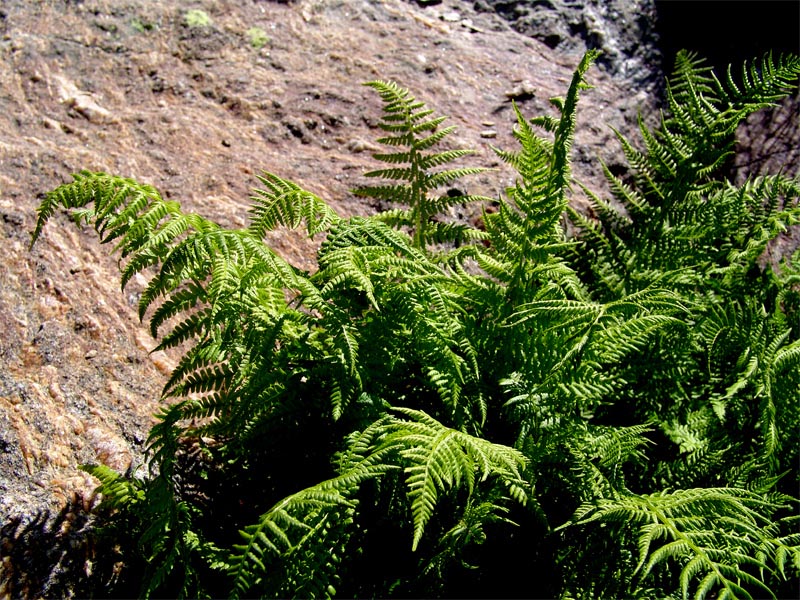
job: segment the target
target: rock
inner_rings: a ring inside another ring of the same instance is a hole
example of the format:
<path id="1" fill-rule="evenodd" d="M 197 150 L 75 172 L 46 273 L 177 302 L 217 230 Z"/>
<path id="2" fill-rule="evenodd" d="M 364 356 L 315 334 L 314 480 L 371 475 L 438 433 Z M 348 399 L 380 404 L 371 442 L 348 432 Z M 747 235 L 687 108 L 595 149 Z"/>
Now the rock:
<path id="1" fill-rule="evenodd" d="M 66 78 L 61 76 L 55 76 L 54 81 L 58 87 L 58 91 L 61 103 L 74 110 L 91 122 L 99 124 L 105 124 L 113 122 L 111 112 L 99 105 L 95 95 L 84 91 L 79 90 L 73 82 Z M 50 125 L 50 121 L 46 121 L 46 124 Z"/>
<path id="2" fill-rule="evenodd" d="M 518 83 L 511 89 L 505 92 L 504 94 L 508 99 L 519 100 L 526 100 L 534 98 L 536 94 L 536 86 L 528 80 L 523 81 Z"/>
<path id="3" fill-rule="evenodd" d="M 107 466 L 121 473 L 125 472 L 132 466 L 132 456 L 131 451 L 124 439 L 120 436 L 113 433 L 102 427 L 96 426 L 87 428 L 85 436 L 91 447 L 96 462 Z"/>
<path id="4" fill-rule="evenodd" d="M 658 44 L 656 0 L 588 0 L 580 2 L 565 0 L 481 0 L 475 3 L 477 10 L 494 10 L 509 22 L 514 30 L 537 39 L 549 47 L 562 53 L 581 55 L 588 49 L 600 49 L 602 53 L 597 62 L 612 75 L 628 79 L 638 87 L 648 87 L 659 84 L 661 56 Z"/>
<path id="5" fill-rule="evenodd" d="M 350 152 L 355 153 L 367 152 L 374 153 L 382 151 L 381 146 L 375 143 L 361 139 L 353 139 L 348 141 L 345 146 Z"/>

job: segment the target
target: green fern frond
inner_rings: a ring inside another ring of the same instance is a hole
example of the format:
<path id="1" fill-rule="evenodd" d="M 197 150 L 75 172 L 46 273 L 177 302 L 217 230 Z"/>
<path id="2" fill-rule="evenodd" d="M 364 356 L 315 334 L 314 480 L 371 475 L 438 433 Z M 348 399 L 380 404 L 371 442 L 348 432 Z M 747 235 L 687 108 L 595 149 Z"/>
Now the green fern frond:
<path id="1" fill-rule="evenodd" d="M 60 186 L 46 195 L 37 210 L 37 221 L 32 237 L 31 245 L 38 239 L 46 222 L 51 218 L 57 208 L 79 209 L 92 202 L 93 208 L 89 215 L 96 223 L 96 228 L 102 237 L 108 227 L 112 229 L 106 239 L 113 239 L 126 231 L 130 214 L 122 213 L 123 220 L 116 219 L 114 211 L 127 202 L 136 208 L 136 214 L 153 204 L 159 204 L 163 202 L 157 191 L 150 186 L 140 184 L 130 179 L 86 171 L 73 175 L 73 182 Z"/>
<path id="2" fill-rule="evenodd" d="M 773 513 L 782 506 L 764 500 L 758 495 L 736 488 L 703 488 L 638 496 L 629 495 L 614 499 L 601 499 L 579 508 L 572 522 L 578 526 L 597 521 L 638 527 L 639 562 L 636 571 L 646 578 L 657 566 L 674 561 L 681 565 L 679 580 L 683 598 L 688 598 L 691 585 L 697 586 L 692 597 L 701 600 L 714 590 L 719 597 L 753 599 L 753 594 L 775 596 L 762 579 L 762 574 L 771 567 L 765 562 L 768 557 L 761 548 L 765 546 L 777 554 L 782 543 L 764 533 L 762 528 L 771 522 Z"/>
<path id="3" fill-rule="evenodd" d="M 581 449 L 592 459 L 597 459 L 599 465 L 608 468 L 617 466 L 632 460 L 642 460 L 646 458 L 641 448 L 652 443 L 644 435 L 654 430 L 650 425 L 638 425 L 622 428 L 614 428 L 610 427 L 600 429 L 598 433 L 585 438 Z"/>
<path id="4" fill-rule="evenodd" d="M 270 577 L 270 565 L 291 572 L 289 577 L 285 571 L 277 582 L 284 595 L 307 595 L 313 589 L 311 597 L 332 596 L 331 589 L 337 576 L 335 565 L 336 554 L 344 551 L 343 544 L 347 538 L 347 528 L 353 521 L 357 504 L 354 494 L 363 482 L 379 477 L 392 470 L 392 466 L 379 463 L 383 454 L 379 451 L 372 456 L 364 458 L 337 477 L 327 480 L 284 498 L 261 516 L 256 524 L 247 527 L 240 533 L 245 543 L 234 547 L 234 552 L 230 560 L 230 574 L 233 578 L 234 597 L 246 595 Z M 317 565 L 316 569 L 308 569 L 313 564 Z"/>
<path id="5" fill-rule="evenodd" d="M 773 58 L 772 53 L 766 53 L 760 60 L 756 59 L 742 65 L 740 81 L 736 81 L 733 76 L 733 66 L 728 67 L 725 80 L 727 94 L 736 104 L 755 104 L 761 107 L 768 105 L 784 97 L 796 87 L 798 75 L 800 71 L 800 56 L 794 55 L 783 55 L 778 57 L 777 61 Z"/>
<path id="6" fill-rule="evenodd" d="M 134 505 L 145 500 L 145 494 L 142 482 L 134 478 L 125 476 L 102 464 L 94 465 L 80 465 L 81 470 L 97 478 L 101 482 L 95 492 L 101 494 L 103 504 L 113 508 L 123 507 L 129 509 Z"/>
<path id="7" fill-rule="evenodd" d="M 419 165 L 424 171 L 450 163 L 460 158 L 474 154 L 474 151 L 465 149 L 454 149 L 426 155 L 420 160 Z M 430 140 L 430 146 L 433 146 L 446 136 L 445 130 L 441 130 L 442 134 L 439 139 Z M 418 151 L 427 149 L 429 147 L 418 143 L 416 148 Z M 373 156 L 378 160 L 385 160 L 379 153 Z M 466 175 L 476 173 L 473 169 L 470 173 L 463 173 Z"/>
<path id="8" fill-rule="evenodd" d="M 275 229 L 279 224 L 293 229 L 305 221 L 309 238 L 326 230 L 340 218 L 332 208 L 317 196 L 294 183 L 270 173 L 265 172 L 257 177 L 266 189 L 254 189 L 256 195 L 251 197 L 253 204 L 250 210 L 251 222 L 250 230 L 255 237 L 262 238 L 266 232 Z"/>
<path id="9" fill-rule="evenodd" d="M 352 190 L 357 195 L 379 199 L 407 206 L 407 212 L 394 212 L 387 221 L 395 226 L 407 226 L 412 229 L 414 246 L 420 249 L 439 241 L 453 242 L 457 240 L 442 239 L 449 232 L 441 228 L 432 236 L 427 233 L 431 219 L 450 206 L 476 200 L 474 196 L 441 196 L 437 199 L 432 199 L 429 193 L 464 177 L 484 172 L 484 168 L 466 168 L 431 171 L 473 152 L 462 149 L 433 152 L 428 151 L 440 143 L 454 131 L 454 127 L 439 128 L 446 117 L 427 118 L 434 112 L 424 108 L 424 103 L 416 101 L 409 91 L 392 82 L 372 81 L 365 84 L 378 92 L 384 102 L 384 114 L 378 127 L 394 135 L 379 138 L 378 142 L 394 148 L 406 148 L 400 151 L 374 154 L 373 158 L 394 166 L 368 172 L 364 176 L 406 182 L 398 185 L 364 186 Z M 457 241 L 462 244 L 467 239 L 461 234 Z M 428 135 L 419 135 L 427 132 L 433 132 Z"/>
<path id="10" fill-rule="evenodd" d="M 569 268 L 549 245 L 565 242 L 562 220 L 567 204 L 570 176 L 569 156 L 576 120 L 577 102 L 580 91 L 589 88 L 585 81 L 585 74 L 599 53 L 592 51 L 585 54 L 574 75 L 565 101 L 555 103 L 560 113 L 559 119 L 539 119 L 527 120 L 514 104 L 517 123 L 514 134 L 521 147 L 519 151 L 511 152 L 496 151 L 501 158 L 515 167 L 520 176 L 515 186 L 507 190 L 508 200 L 502 199 L 496 213 L 484 216 L 487 231 L 492 248 L 502 259 L 514 262 L 513 275 L 508 281 L 510 289 L 509 294 L 517 302 L 532 291 L 536 293 L 539 283 L 545 279 L 542 272 L 537 270 L 542 263 L 562 263 L 556 271 L 565 275 L 563 289 L 570 289 L 582 296 L 581 286 L 569 272 Z M 531 124 L 541 125 L 555 136 L 552 142 L 537 135 Z"/>
<path id="11" fill-rule="evenodd" d="M 576 121 L 577 105 L 580 91 L 592 89 L 585 79 L 586 73 L 600 54 L 598 50 L 589 50 L 583 57 L 574 72 L 563 106 L 560 111 L 561 117 L 554 132 L 555 138 L 553 146 L 553 159 L 547 181 L 548 189 L 548 196 L 556 196 L 554 201 L 565 207 L 567 197 L 566 192 L 570 183 L 570 166 L 569 153 L 573 140 Z"/>
<path id="12" fill-rule="evenodd" d="M 646 314 L 639 316 L 619 321 L 606 327 L 596 336 L 596 344 L 603 349 L 598 352 L 599 360 L 612 364 L 622 361 L 626 356 L 641 349 L 644 344 L 653 339 L 655 333 L 670 327 L 682 328 L 684 321 L 669 315 L 659 314 Z"/>
<path id="13" fill-rule="evenodd" d="M 283 500 L 262 516 L 257 524 L 248 527 L 240 533 L 245 543 L 234 547 L 235 554 L 230 559 L 234 590 L 233 597 L 246 596 L 251 589 L 264 582 L 264 576 L 268 573 L 270 558 L 301 554 L 305 550 L 304 546 L 311 541 L 325 540 L 333 518 L 346 524 L 352 518 L 355 504 L 335 489 L 307 489 Z M 303 580 L 290 582 L 300 590 L 311 582 L 318 583 L 325 575 L 332 577 L 336 574 L 317 571 L 305 572 Z M 329 549 L 319 549 L 315 552 L 325 551 Z M 294 592 L 287 589 L 285 594 Z M 338 540 L 329 540 L 334 543 Z"/>
<path id="14" fill-rule="evenodd" d="M 395 411 L 403 415 L 404 419 L 394 418 L 391 422 L 391 430 L 382 443 L 383 448 L 396 447 L 407 465 L 405 471 L 414 524 L 414 536 L 411 549 L 416 550 L 421 539 L 426 525 L 433 513 L 439 494 L 454 488 L 465 487 L 471 492 L 478 481 L 483 481 L 492 476 L 498 477 L 507 487 L 512 498 L 523 504 L 527 502 L 526 482 L 521 473 L 528 460 L 516 450 L 484 440 L 444 426 L 423 412 L 411 409 L 395 407 Z"/>
<path id="15" fill-rule="evenodd" d="M 500 523 L 512 525 L 517 525 L 507 516 L 510 511 L 503 503 L 507 498 L 497 497 L 495 493 L 487 499 L 468 497 L 462 516 L 455 525 L 448 530 L 440 537 L 437 547 L 437 552 L 424 568 L 423 573 L 427 574 L 434 573 L 438 578 L 446 580 L 449 569 L 455 561 L 461 568 L 470 569 L 480 569 L 480 564 L 473 564 L 465 557 L 467 548 L 485 543 L 488 538 L 486 527 Z"/>
<path id="16" fill-rule="evenodd" d="M 373 306 L 378 307 L 370 272 L 370 262 L 375 256 L 368 248 L 351 246 L 325 253 L 322 262 L 325 269 L 325 274 L 327 281 L 320 291 L 323 296 L 330 296 L 332 290 L 346 287 L 351 289 L 355 288 L 363 291 Z M 378 252 L 386 252 L 386 249 L 373 249 Z"/>
<path id="17" fill-rule="evenodd" d="M 159 305 L 152 315 L 150 321 L 150 327 L 151 335 L 155 338 L 157 337 L 159 328 L 163 325 L 165 321 L 180 314 L 188 311 L 204 301 L 206 297 L 206 291 L 202 286 L 194 282 L 188 282 L 183 288 L 176 291 L 169 298 Z"/>
<path id="18" fill-rule="evenodd" d="M 488 239 L 488 234 L 484 232 L 467 225 L 456 223 L 430 223 L 426 235 L 426 243 L 431 245 L 453 243 L 459 248 L 466 244 L 474 242 Z"/>
<path id="19" fill-rule="evenodd" d="M 452 182 L 465 176 L 478 174 L 486 170 L 485 169 L 476 167 L 477 168 L 470 168 L 450 169 L 428 174 L 425 179 L 426 189 L 434 189 L 451 184 Z M 451 204 L 461 203 L 463 196 L 440 196 L 440 198 L 449 198 Z M 432 215 L 437 213 L 431 212 Z"/>
<path id="20" fill-rule="evenodd" d="M 367 172 L 363 175 L 366 177 L 374 177 L 398 180 L 410 182 L 416 180 L 417 173 L 410 168 L 391 168 L 389 169 L 381 169 Z"/>
<path id="21" fill-rule="evenodd" d="M 581 326 L 585 323 L 599 323 L 608 317 L 618 316 L 628 321 L 638 314 L 645 316 L 652 312 L 669 314 L 686 311 L 686 306 L 678 295 L 666 289 L 651 288 L 634 293 L 614 302 L 604 303 L 575 300 L 541 300 L 521 305 L 508 321 L 509 326 L 517 325 L 538 317 L 549 319 L 557 318 L 555 327 L 567 329 L 576 325 Z M 567 317 L 566 321 L 560 319 L 560 317 Z"/>
<path id="22" fill-rule="evenodd" d="M 209 331 L 209 325 L 210 309 L 204 309 L 191 314 L 183 319 L 166 334 L 162 336 L 161 340 L 152 351 L 159 351 L 176 347 L 187 341 L 203 338 L 206 332 Z"/>

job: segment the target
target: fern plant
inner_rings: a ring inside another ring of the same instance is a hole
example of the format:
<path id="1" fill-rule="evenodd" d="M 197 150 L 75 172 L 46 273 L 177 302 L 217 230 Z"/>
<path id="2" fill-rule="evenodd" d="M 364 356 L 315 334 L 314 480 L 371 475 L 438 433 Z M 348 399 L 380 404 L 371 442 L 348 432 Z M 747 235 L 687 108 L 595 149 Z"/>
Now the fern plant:
<path id="1" fill-rule="evenodd" d="M 390 81 L 372 81 L 365 84 L 376 90 L 384 103 L 384 113 L 379 126 L 387 135 L 378 139 L 379 143 L 386 145 L 392 151 L 373 155 L 375 159 L 387 163 L 388 167 L 364 173 L 366 177 L 387 179 L 393 183 L 355 188 L 354 192 L 358 195 L 400 205 L 402 207 L 380 213 L 377 218 L 395 227 L 404 226 L 411 228 L 413 245 L 419 249 L 438 243 L 463 243 L 483 238 L 483 232 L 465 225 L 444 220 L 448 209 L 456 205 L 490 200 L 479 196 L 466 195 L 452 188 L 443 194 L 433 195 L 433 193 L 465 176 L 478 174 L 486 170 L 479 167 L 465 167 L 454 169 L 438 169 L 473 152 L 466 149 L 433 150 L 456 130 L 453 126 L 440 128 L 446 117 L 433 117 L 434 111 L 425 107 L 424 103 L 416 100 L 409 91 Z"/>
<path id="2" fill-rule="evenodd" d="M 777 235 L 797 225 L 800 182 L 784 175 L 755 176 L 738 187 L 720 175 L 737 123 L 790 91 L 800 72 L 800 58 L 768 56 L 721 81 L 693 55 L 680 54 L 668 86 L 667 111 L 654 132 L 641 125 L 644 150 L 620 136 L 632 173 L 628 181 L 607 171 L 611 198 L 594 195 L 596 221 L 570 209 L 570 153 L 579 102 L 596 52 L 581 60 L 564 98 L 552 100 L 555 114 L 528 119 L 515 105 L 517 150 L 495 150 L 519 175 L 480 230 L 449 220 L 449 208 L 481 197 L 439 191 L 480 168 L 443 168 L 469 151 L 440 148 L 453 130 L 395 82 L 369 82 L 384 102 L 382 167 L 366 176 L 389 181 L 356 192 L 398 206 L 369 217 L 341 218 L 322 198 L 272 173 L 260 174 L 247 229 L 227 230 L 162 198 L 154 188 L 118 176 L 84 172 L 46 196 L 39 209 L 34 242 L 58 207 L 67 207 L 121 253 L 123 286 L 137 273 L 153 273 L 139 303 L 161 348 L 186 348 L 164 387 L 165 405 L 149 438 L 149 477 L 136 478 L 91 465 L 105 499 L 99 515 L 114 545 L 133 548 L 116 590 L 141 577 L 141 595 L 285 597 L 467 595 L 493 596 L 746 598 L 783 595 L 800 581 L 800 538 L 797 515 L 800 338 L 797 257 L 769 266 L 760 259 Z M 294 268 L 264 243 L 266 233 L 285 226 L 322 238 L 313 272 Z M 578 232 L 567 236 L 567 217 Z"/>
<path id="3" fill-rule="evenodd" d="M 764 582 L 764 573 L 785 574 L 787 564 L 796 564 L 799 558 L 798 533 L 786 533 L 794 523 L 775 516 L 779 509 L 791 508 L 788 498 L 770 501 L 755 493 L 732 487 L 683 490 L 643 495 L 629 495 L 616 499 L 606 499 L 579 508 L 575 515 L 576 523 L 582 526 L 597 520 L 621 525 L 628 528 L 638 526 L 638 561 L 634 573 L 645 577 L 658 567 L 666 567 L 673 560 L 680 566 L 679 582 L 681 597 L 705 598 L 712 591 L 718 590 L 717 597 L 730 598 L 776 597 L 774 593 Z"/>

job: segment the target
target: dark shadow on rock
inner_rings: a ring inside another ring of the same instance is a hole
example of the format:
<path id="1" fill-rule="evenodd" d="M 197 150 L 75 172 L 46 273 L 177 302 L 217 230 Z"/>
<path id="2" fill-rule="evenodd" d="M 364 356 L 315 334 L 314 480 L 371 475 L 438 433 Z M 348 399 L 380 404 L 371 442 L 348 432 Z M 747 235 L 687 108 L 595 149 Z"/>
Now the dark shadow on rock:
<path id="1" fill-rule="evenodd" d="M 2 560 L 0 567 L 0 598 L 87 598 L 97 596 L 96 582 L 100 579 L 100 569 L 111 566 L 98 564 L 92 528 L 93 520 L 90 504 L 79 498 L 75 498 L 55 514 L 49 511 L 41 511 L 33 515 L 11 517 L 0 529 L 0 553 Z"/>

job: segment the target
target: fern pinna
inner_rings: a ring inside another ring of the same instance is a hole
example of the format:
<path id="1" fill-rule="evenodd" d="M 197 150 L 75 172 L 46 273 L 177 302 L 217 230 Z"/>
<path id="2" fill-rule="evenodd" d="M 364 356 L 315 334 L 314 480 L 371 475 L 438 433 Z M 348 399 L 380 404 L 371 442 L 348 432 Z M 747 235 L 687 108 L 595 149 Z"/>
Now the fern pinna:
<path id="1" fill-rule="evenodd" d="M 455 203 L 482 202 L 483 198 L 439 191 L 479 167 L 441 169 L 470 152 L 439 148 L 453 129 L 394 82 L 370 82 L 384 102 L 382 168 L 365 174 L 391 182 L 359 188 L 356 193 L 398 206 L 369 217 L 341 218 L 322 198 L 275 174 L 260 174 L 247 229 L 227 230 L 162 198 L 154 188 L 112 175 L 84 172 L 46 196 L 39 209 L 34 241 L 59 205 L 70 209 L 123 255 L 122 285 L 138 273 L 152 273 L 139 305 L 161 347 L 186 349 L 164 388 L 165 405 L 149 438 L 149 476 L 124 475 L 91 465 L 105 499 L 98 516 L 113 547 L 129 547 L 121 574 L 98 576 L 100 596 L 142 580 L 141 595 L 306 597 L 351 596 L 704 597 L 743 598 L 790 595 L 800 580 L 800 534 L 797 509 L 800 364 L 800 256 L 769 265 L 762 259 L 774 238 L 798 224 L 799 181 L 786 175 L 754 175 L 738 186 L 721 175 L 738 122 L 791 91 L 800 71 L 798 57 L 766 57 L 721 80 L 696 57 L 682 52 L 667 88 L 667 110 L 655 131 L 641 125 L 643 149 L 620 135 L 631 173 L 608 176 L 610 198 L 594 193 L 596 221 L 570 208 L 570 153 L 579 101 L 596 52 L 582 59 L 564 98 L 552 100 L 556 114 L 530 119 L 515 105 L 517 150 L 494 150 L 518 175 L 479 229 L 452 221 L 446 213 Z M 313 273 L 293 267 L 264 243 L 265 234 L 285 226 L 322 238 Z"/>

